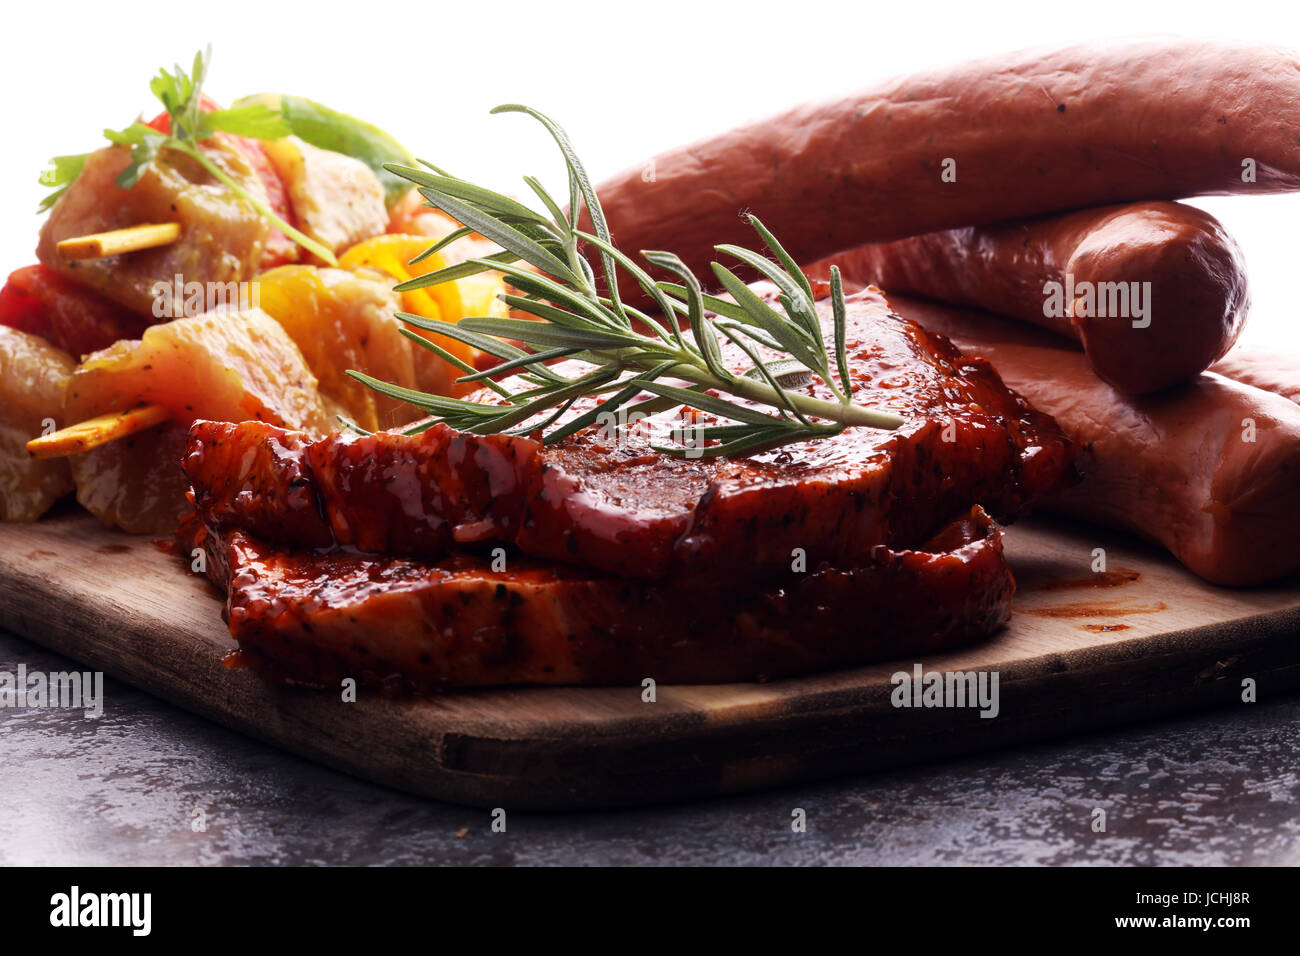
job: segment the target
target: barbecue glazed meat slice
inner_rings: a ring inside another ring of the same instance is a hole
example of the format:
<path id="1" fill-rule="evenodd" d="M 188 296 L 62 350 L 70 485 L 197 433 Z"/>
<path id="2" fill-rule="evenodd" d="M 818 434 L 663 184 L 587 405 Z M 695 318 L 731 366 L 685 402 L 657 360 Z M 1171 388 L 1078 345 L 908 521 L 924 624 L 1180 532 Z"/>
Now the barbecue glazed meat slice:
<path id="1" fill-rule="evenodd" d="M 281 429 L 258 422 L 246 422 L 248 429 L 234 429 L 230 423 L 199 421 L 191 429 L 204 433 L 203 455 L 210 482 L 194 490 L 195 508 L 209 527 L 218 530 L 238 527 L 242 520 L 255 524 L 266 538 L 309 548 L 328 548 L 335 542 L 323 514 L 304 454 L 311 442 L 304 432 Z M 257 433 L 257 441 L 248 440 Z"/>
<path id="2" fill-rule="evenodd" d="M 851 301 L 848 322 L 849 358 L 857 403 L 900 412 L 906 423 L 894 433 L 864 427 L 742 459 L 679 459 L 652 450 L 679 421 L 675 412 L 609 429 L 593 427 L 548 447 L 524 437 L 468 435 L 439 425 L 412 437 L 383 433 L 362 437 L 334 435 L 302 447 L 288 470 L 276 470 L 284 459 L 258 450 L 288 441 L 281 431 L 256 423 L 195 423 L 184 462 L 202 518 L 217 530 L 237 528 L 290 545 L 318 546 L 322 522 L 338 543 L 380 553 L 435 559 L 467 545 L 512 544 L 527 554 L 637 578 L 711 581 L 777 575 L 789 567 L 795 549 L 802 549 L 810 565 L 851 566 L 876 544 L 901 549 L 917 547 L 946 523 L 979 503 L 1000 520 L 1011 520 L 1032 500 L 1073 480 L 1074 447 L 1052 421 L 1005 388 L 987 361 L 963 357 L 949 342 L 892 313 L 882 295 L 869 291 Z M 269 515 L 263 500 L 284 500 L 286 484 L 310 482 L 316 497 L 298 496 L 319 511 L 294 520 L 312 528 L 304 538 L 285 533 L 284 521 Z M 725 356 L 738 371 L 748 364 L 732 349 Z M 808 393 L 830 397 L 818 382 Z"/>
<path id="3" fill-rule="evenodd" d="M 535 462 L 540 442 L 503 435 L 474 436 L 440 425 L 412 438 L 387 434 L 355 448 L 343 435 L 315 443 L 302 433 L 257 422 L 198 422 L 193 425 L 183 466 L 191 477 L 197 509 L 209 526 L 217 530 L 250 529 L 260 537 L 292 546 L 325 547 L 341 541 L 361 550 L 409 556 L 442 557 L 459 544 L 512 540 L 527 506 L 528 485 L 538 470 Z M 336 462 L 343 453 L 350 467 L 341 470 Z"/>
<path id="4" fill-rule="evenodd" d="M 214 535 L 201 526 L 184 553 L 199 540 L 209 551 L 208 574 L 228 595 L 224 614 L 240 647 L 239 659 L 281 680 L 335 686 L 344 677 L 421 692 L 446 688 L 522 684 L 639 684 L 646 677 L 668 682 L 728 682 L 784 676 L 951 648 L 989 635 L 1007 619 L 1014 584 L 1002 554 L 1001 531 L 978 507 L 946 528 L 921 551 L 894 552 L 878 547 L 861 566 L 846 569 L 814 568 L 778 583 L 717 590 L 707 601 L 667 583 L 628 581 L 563 565 L 519 559 L 500 572 L 478 557 L 460 554 L 431 564 L 338 550 L 324 553 L 276 548 L 240 531 Z"/>

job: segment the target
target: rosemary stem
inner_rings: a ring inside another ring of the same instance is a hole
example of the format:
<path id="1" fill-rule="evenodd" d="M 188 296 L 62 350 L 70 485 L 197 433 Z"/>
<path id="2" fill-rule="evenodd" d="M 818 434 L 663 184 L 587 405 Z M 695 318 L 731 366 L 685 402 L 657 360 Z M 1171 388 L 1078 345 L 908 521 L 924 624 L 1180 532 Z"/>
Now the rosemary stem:
<path id="1" fill-rule="evenodd" d="M 892 429 L 902 426 L 903 420 L 898 414 L 870 409 L 856 404 L 823 400 L 787 390 L 786 398 L 804 414 L 847 425 Z M 783 402 L 782 397 L 765 383 L 739 377 L 725 383 L 707 372 L 689 366 L 672 372 L 679 377 L 709 387 L 719 388 L 741 397 L 779 408 Z"/>
<path id="2" fill-rule="evenodd" d="M 779 408 L 787 400 L 806 415 L 846 425 L 893 429 L 902 425 L 903 419 L 898 414 L 870 409 L 850 402 L 828 401 L 787 390 L 784 399 L 766 383 L 739 376 L 725 381 L 696 365 L 693 357 L 684 352 L 664 357 L 675 359 L 680 363 L 665 374 L 709 388 L 715 388 L 746 399 Z M 622 352 L 591 352 L 592 357 L 607 364 L 646 369 L 654 366 L 643 361 L 628 362 Z"/>
<path id="3" fill-rule="evenodd" d="M 595 291 L 586 280 L 580 254 L 578 250 L 578 237 L 571 232 L 564 238 L 564 245 L 569 267 L 579 282 L 578 289 L 587 296 L 595 296 Z"/>

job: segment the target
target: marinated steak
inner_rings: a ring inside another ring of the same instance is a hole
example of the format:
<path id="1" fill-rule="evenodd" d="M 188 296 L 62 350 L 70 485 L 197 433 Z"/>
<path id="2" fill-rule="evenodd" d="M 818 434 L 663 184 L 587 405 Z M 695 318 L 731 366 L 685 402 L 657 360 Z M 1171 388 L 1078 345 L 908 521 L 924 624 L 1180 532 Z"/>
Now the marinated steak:
<path id="1" fill-rule="evenodd" d="M 592 427 L 548 447 L 531 437 L 467 434 L 437 425 L 418 435 L 331 436 L 318 441 L 262 423 L 195 423 L 184 463 L 201 517 L 214 532 L 241 531 L 285 546 L 320 547 L 338 543 L 369 552 L 436 560 L 458 551 L 510 544 L 525 554 L 628 577 L 709 586 L 723 580 L 767 580 L 789 573 L 793 557 L 802 553 L 808 566 L 858 567 L 878 545 L 897 551 L 916 547 L 979 504 L 1000 520 L 1013 520 L 1031 500 L 1073 481 L 1075 448 L 1052 421 L 1005 387 L 987 361 L 964 357 L 950 342 L 895 314 L 880 293 L 870 290 L 851 298 L 847 328 L 855 402 L 900 413 L 906 422 L 894 432 L 862 427 L 742 459 L 674 458 L 653 450 L 680 421 L 675 412 L 605 428 Z M 741 351 L 729 346 L 724 359 L 738 372 L 750 365 Z M 829 389 L 815 379 L 806 393 L 830 399 Z M 830 309 L 822 315 L 830 340 Z"/>
<path id="2" fill-rule="evenodd" d="M 556 563 L 512 558 L 506 571 L 493 570 L 490 561 L 462 553 L 430 564 L 339 549 L 323 552 L 277 547 L 237 530 L 216 534 L 195 523 L 186 547 L 206 546 L 209 576 L 228 592 L 225 614 L 242 660 L 280 679 L 336 687 L 342 678 L 418 692 L 457 687 L 521 684 L 638 684 L 647 677 L 663 682 L 696 683 L 763 679 L 945 649 L 982 638 L 1006 621 L 1014 584 L 1003 557 L 1000 529 L 977 507 L 916 552 L 873 548 L 860 566 L 787 573 L 782 581 L 719 590 L 703 602 L 698 593 L 661 582 L 632 581 Z"/>

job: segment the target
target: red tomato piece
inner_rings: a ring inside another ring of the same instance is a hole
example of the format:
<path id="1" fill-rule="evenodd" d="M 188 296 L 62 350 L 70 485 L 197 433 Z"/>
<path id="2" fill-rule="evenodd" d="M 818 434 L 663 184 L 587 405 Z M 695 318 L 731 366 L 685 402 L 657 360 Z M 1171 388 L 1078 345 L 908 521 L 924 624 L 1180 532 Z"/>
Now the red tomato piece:
<path id="1" fill-rule="evenodd" d="M 58 274 L 44 265 L 32 265 L 13 271 L 0 293 L 0 323 L 40 336 L 77 358 L 106 347 L 118 340 L 139 338 L 150 323 L 146 319 Z"/>
<path id="2" fill-rule="evenodd" d="M 47 338 L 48 322 L 44 305 L 32 292 L 30 286 L 30 272 L 38 267 L 32 266 L 15 271 L 0 290 L 0 324 L 31 334 Z"/>

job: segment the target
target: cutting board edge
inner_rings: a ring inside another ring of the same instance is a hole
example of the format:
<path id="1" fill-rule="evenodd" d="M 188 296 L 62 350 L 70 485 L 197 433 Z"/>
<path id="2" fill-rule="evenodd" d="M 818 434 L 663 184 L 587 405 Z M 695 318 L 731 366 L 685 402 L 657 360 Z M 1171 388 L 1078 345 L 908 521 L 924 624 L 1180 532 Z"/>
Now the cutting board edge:
<path id="1" fill-rule="evenodd" d="M 1120 667 L 1145 660 L 1148 679 L 1213 668 L 1218 660 L 1292 639 L 1300 628 L 1300 607 L 1066 652 L 1052 652 L 1015 662 L 1003 688 L 1013 693 L 1027 683 L 1051 683 L 1060 694 L 1058 705 L 1017 722 L 989 721 L 996 733 L 954 734 L 946 723 L 927 736 L 919 726 L 912 734 L 862 735 L 863 724 L 896 712 L 880 687 L 850 686 L 802 697 L 794 709 L 762 716 L 742 705 L 730 720 L 692 712 L 608 720 L 604 733 L 592 734 L 592 722 L 538 721 L 456 720 L 456 727 L 430 728 L 416 762 L 409 751 L 377 751 L 366 743 L 366 726 L 382 727 L 392 714 L 358 709 L 361 732 L 354 747 L 342 753 L 313 743 L 313 733 L 332 720 L 318 692 L 269 687 L 254 679 L 261 707 L 275 710 L 274 720 L 213 705 L 201 693 L 204 671 L 213 679 L 220 662 L 195 660 L 196 668 L 158 671 L 152 659 L 136 657 L 137 668 L 117 666 L 104 651 L 77 646 L 77 630 L 93 623 L 93 613 L 76 603 L 54 620 L 42 614 L 34 596 L 26 614 L 15 612 L 6 585 L 0 623 L 54 651 L 103 670 L 116 678 L 247 735 L 368 780 L 448 801 L 478 806 L 505 805 L 522 809 L 573 809 L 672 801 L 762 788 L 856 771 L 879 770 L 1140 720 L 1213 704 L 1213 700 L 1188 699 L 1180 687 L 1143 686 L 1138 703 L 1086 721 L 1078 717 L 1089 698 L 1072 685 L 1086 664 L 1090 666 L 1089 691 L 1096 691 L 1098 668 Z M 601 785 L 578 792 L 559 783 L 578 763 L 589 767 L 595 757 L 609 760 Z M 802 744 L 788 752 L 748 753 L 756 742 L 770 744 L 772 734 L 825 741 L 819 751 Z M 692 777 L 649 772 L 682 761 L 682 748 L 693 748 L 686 763 L 700 769 Z M 1299 666 L 1283 671 L 1287 687 L 1300 686 Z M 384 709 L 403 706 L 400 702 L 380 701 L 374 705 Z M 845 758 L 856 738 L 859 754 Z M 538 779 L 552 782 L 539 792 Z"/>

